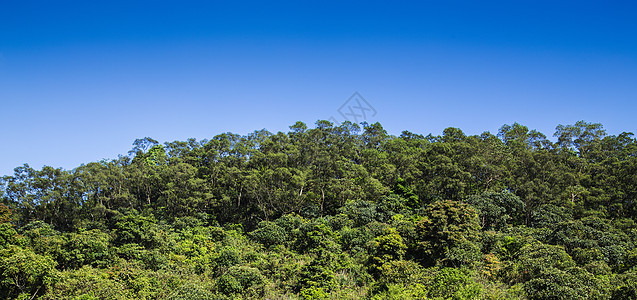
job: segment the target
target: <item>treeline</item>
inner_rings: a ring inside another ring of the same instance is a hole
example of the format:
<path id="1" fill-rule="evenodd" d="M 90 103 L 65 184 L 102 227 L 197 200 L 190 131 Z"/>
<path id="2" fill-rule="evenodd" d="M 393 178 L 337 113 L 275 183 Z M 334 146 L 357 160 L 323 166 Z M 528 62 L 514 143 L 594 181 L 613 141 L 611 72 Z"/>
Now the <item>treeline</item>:
<path id="1" fill-rule="evenodd" d="M 150 138 L 136 140 L 129 154 L 116 159 L 92 162 L 68 171 L 49 167 L 36 170 L 26 165 L 16 168 L 14 175 L 0 179 L 0 299 L 231 299 L 240 298 L 307 299 L 637 299 L 637 141 L 630 132 L 608 137 L 600 124 L 581 122 L 556 128 L 554 143 L 543 134 L 516 123 L 503 126 L 496 136 L 488 132 L 470 137 L 457 128 L 446 128 L 441 136 L 422 135 L 405 131 L 399 136 L 389 136 L 380 124 L 348 123 L 336 126 L 327 121 L 318 121 L 313 129 L 298 121 L 288 133 L 260 130 L 245 136 L 225 132 L 209 140 L 160 143 Z"/>

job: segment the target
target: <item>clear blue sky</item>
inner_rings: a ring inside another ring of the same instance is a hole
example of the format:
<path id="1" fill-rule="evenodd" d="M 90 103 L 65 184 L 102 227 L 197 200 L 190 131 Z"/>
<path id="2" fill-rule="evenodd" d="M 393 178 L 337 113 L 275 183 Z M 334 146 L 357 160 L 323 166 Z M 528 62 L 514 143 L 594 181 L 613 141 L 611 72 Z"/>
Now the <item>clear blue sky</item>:
<path id="1" fill-rule="evenodd" d="M 13 168 L 28 162 L 35 169 L 47 165 L 71 169 L 85 163 L 126 154 L 135 139 L 150 136 L 162 142 L 193 138 L 204 139 L 226 131 L 243 134 L 262 128 L 283 132 L 298 119 L 312 125 L 317 119 L 340 118 L 337 110 L 356 90 L 378 111 L 366 120 L 380 123 L 393 135 L 405 130 L 426 134 L 440 134 L 445 127 L 459 127 L 468 134 L 496 133 L 501 125 L 518 122 L 551 136 L 557 124 L 572 124 L 579 120 L 602 123 L 610 134 L 637 132 L 637 5 L 630 1 L 288 1 L 147 1 L 22 1 L 4 1 L 0 5 L 0 175 L 12 174 Z"/>

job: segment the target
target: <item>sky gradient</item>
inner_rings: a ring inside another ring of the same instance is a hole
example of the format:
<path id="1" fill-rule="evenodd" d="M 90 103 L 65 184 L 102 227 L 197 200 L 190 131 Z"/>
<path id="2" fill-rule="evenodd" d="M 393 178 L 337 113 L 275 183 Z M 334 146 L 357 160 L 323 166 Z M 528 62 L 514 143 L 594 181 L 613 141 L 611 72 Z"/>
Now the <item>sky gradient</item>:
<path id="1" fill-rule="evenodd" d="M 626 1 L 564 1 L 557 5 L 554 1 L 419 1 L 410 2 L 366 1 L 261 1 L 161 1 L 143 2 L 17 1 L 0 4 L 0 176 L 11 174 L 14 167 L 27 163 L 38 169 L 45 165 L 72 169 L 83 163 L 114 158 L 129 151 L 135 138 L 151 137 L 160 141 L 210 138 L 224 131 L 245 134 L 263 128 L 273 132 L 283 131 L 300 119 L 312 127 L 317 119 L 341 118 L 337 110 L 357 90 L 378 113 L 367 122 L 379 122 L 392 134 L 398 135 L 402 130 L 437 135 L 446 127 L 460 127 L 466 134 L 495 133 L 502 125 L 518 122 L 552 137 L 557 124 L 573 124 L 579 120 L 602 123 L 610 135 L 637 131 L 637 5 Z"/>

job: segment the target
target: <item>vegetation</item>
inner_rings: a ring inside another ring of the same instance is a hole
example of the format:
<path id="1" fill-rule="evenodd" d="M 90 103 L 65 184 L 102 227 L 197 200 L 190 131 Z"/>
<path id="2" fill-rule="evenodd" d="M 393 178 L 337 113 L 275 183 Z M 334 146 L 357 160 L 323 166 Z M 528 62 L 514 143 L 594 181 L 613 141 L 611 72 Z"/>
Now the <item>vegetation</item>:
<path id="1" fill-rule="evenodd" d="M 405 131 L 398 137 L 388 135 L 380 124 L 344 124 L 337 126 L 320 120 L 312 130 L 299 121 L 288 132 L 275 134 L 262 130 L 242 137 L 228 132 L 200 142 L 193 139 L 162 144 L 150 138 L 137 140 L 128 156 L 86 164 L 69 171 L 47 167 L 37 171 L 25 164 L 0 180 L 0 298 L 11 299 L 417 299 L 637 299 L 637 142 L 630 132 L 608 137 L 600 124 L 583 123 L 557 127 L 555 144 L 542 134 L 519 124 L 502 126 L 497 136 L 486 132 L 478 136 L 467 136 L 458 128 L 446 128 L 442 136 L 425 136 Z"/>

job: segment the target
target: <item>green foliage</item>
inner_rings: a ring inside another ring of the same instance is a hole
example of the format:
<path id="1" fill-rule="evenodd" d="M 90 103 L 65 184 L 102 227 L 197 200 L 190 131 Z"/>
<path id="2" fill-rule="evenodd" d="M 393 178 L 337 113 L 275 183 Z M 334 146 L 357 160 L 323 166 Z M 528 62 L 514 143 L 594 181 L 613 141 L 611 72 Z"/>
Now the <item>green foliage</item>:
<path id="1" fill-rule="evenodd" d="M 537 228 L 552 228 L 553 225 L 572 219 L 572 214 L 568 208 L 564 207 L 559 207 L 551 204 L 547 204 L 542 206 L 536 210 L 533 211 L 531 217 L 531 225 Z"/>
<path id="2" fill-rule="evenodd" d="M 433 279 L 429 291 L 428 296 L 435 299 L 437 298 L 450 299 L 475 299 L 482 293 L 482 289 L 480 285 L 476 283 L 469 273 L 465 271 L 453 268 L 444 268 L 439 270 Z"/>
<path id="3" fill-rule="evenodd" d="M 155 218 L 152 216 L 144 216 L 133 212 L 122 216 L 118 218 L 117 223 L 115 223 L 115 229 L 118 238 L 114 242 L 120 245 L 130 243 L 136 243 L 142 245 L 146 248 L 155 248 L 161 246 L 163 242 L 162 237 L 161 229 L 157 226 Z"/>
<path id="4" fill-rule="evenodd" d="M 381 291 L 389 290 L 397 285 L 409 286 L 415 284 L 421 284 L 425 282 L 425 280 L 422 267 L 416 262 L 409 260 L 394 260 L 383 263 L 375 270 L 378 278 L 375 287 Z"/>
<path id="5" fill-rule="evenodd" d="M 396 194 L 405 199 L 406 205 L 412 208 L 416 208 L 420 206 L 420 202 L 417 195 L 414 192 L 412 188 L 408 186 L 406 181 L 399 177 L 394 188 L 392 191 Z"/>
<path id="6" fill-rule="evenodd" d="M 618 281 L 619 283 L 612 292 L 612 299 L 637 299 L 637 272 L 633 271 L 627 272 L 618 276 Z"/>
<path id="7" fill-rule="evenodd" d="M 220 248 L 214 257 L 213 261 L 216 267 L 222 270 L 239 264 L 241 259 L 241 255 L 236 248 L 227 246 Z"/>
<path id="8" fill-rule="evenodd" d="M 575 261 L 559 246 L 547 245 L 540 243 L 534 243 L 521 248 L 517 263 L 519 277 L 517 280 L 524 282 L 525 290 L 528 296 L 533 299 L 551 299 L 555 298 L 556 293 L 565 299 L 579 299 L 587 297 L 600 298 L 607 296 L 608 290 L 607 284 L 604 280 L 597 277 L 583 269 L 576 266 Z"/>
<path id="9" fill-rule="evenodd" d="M 216 284 L 218 290 L 224 294 L 232 294 L 243 293 L 246 295 L 251 295 L 256 296 L 262 294 L 264 279 L 259 270 L 255 268 L 243 266 L 234 266 L 229 268 L 225 274 L 221 275 Z"/>
<path id="10" fill-rule="evenodd" d="M 5 247 L 10 244 L 14 243 L 16 238 L 17 233 L 11 224 L 7 223 L 0 223 L 0 247 Z"/>
<path id="11" fill-rule="evenodd" d="M 339 212 L 352 221 L 352 225 L 356 227 L 364 226 L 366 224 L 376 221 L 381 221 L 382 215 L 378 210 L 376 204 L 368 201 L 352 201 L 347 203 L 339 209 Z"/>
<path id="12" fill-rule="evenodd" d="M 5 223 L 12 221 L 12 211 L 5 205 L 1 203 L 0 204 L 0 224 Z M 1 197 L 1 193 L 0 195 Z"/>
<path id="13" fill-rule="evenodd" d="M 11 245 L 8 247 L 0 250 L 0 295 L 6 299 L 13 298 L 22 298 L 27 297 L 32 298 L 44 293 L 55 279 L 55 268 L 56 264 L 51 257 L 39 255 L 28 249 L 24 249 L 17 246 Z"/>
<path id="14" fill-rule="evenodd" d="M 263 221 L 258 224 L 257 228 L 249 234 L 251 238 L 262 244 L 267 247 L 284 244 L 288 239 L 288 233 L 281 227 L 275 223 L 270 221 Z"/>
<path id="15" fill-rule="evenodd" d="M 387 290 L 377 294 L 371 299 L 378 300 L 390 299 L 393 300 L 407 300 L 426 299 L 426 288 L 420 285 L 414 286 L 406 286 L 398 284 L 393 284 L 388 286 Z"/>
<path id="16" fill-rule="evenodd" d="M 466 202 L 472 205 L 478 212 L 482 229 L 485 230 L 493 229 L 498 230 L 503 228 L 509 225 L 520 224 L 522 219 L 521 217 L 524 210 L 524 203 L 515 195 L 507 191 L 503 191 L 499 193 L 486 193 L 479 196 L 475 195 L 467 198 Z"/>
<path id="17" fill-rule="evenodd" d="M 109 251 L 111 244 L 111 236 L 96 229 L 94 230 L 84 231 L 78 234 L 72 233 L 67 236 L 65 245 L 64 246 L 64 266 L 67 268 L 78 268 L 86 264 L 92 265 L 98 267 L 107 267 L 111 262 L 111 254 Z"/>
<path id="18" fill-rule="evenodd" d="M 380 124 L 336 124 L 319 120 L 313 129 L 298 121 L 288 133 L 259 130 L 244 136 L 226 132 L 200 142 L 193 139 L 163 143 L 147 138 L 136 140 L 128 156 L 84 164 L 70 171 L 46 166 L 37 171 L 26 164 L 15 169 L 14 175 L 0 178 L 0 299 L 486 299 L 636 299 L 637 235 L 637 141 L 630 132 L 608 137 L 600 124 L 583 122 L 556 127 L 557 144 L 550 141 L 545 135 L 520 124 L 505 125 L 495 134 L 467 135 L 458 128 L 446 128 L 441 136 L 423 135 L 405 131 L 398 137 L 389 135 Z"/>
<path id="19" fill-rule="evenodd" d="M 407 247 L 404 243 L 402 238 L 396 229 L 389 227 L 384 230 L 383 234 L 374 238 L 372 245 L 372 253 L 369 259 L 369 263 L 373 273 L 378 274 L 382 273 L 384 268 L 383 266 L 395 260 L 399 260 L 404 257 Z"/>
<path id="20" fill-rule="evenodd" d="M 334 232 L 328 225 L 325 219 L 317 219 L 314 221 L 301 224 L 298 230 L 295 248 L 301 252 L 312 253 L 322 253 L 326 251 L 330 253 L 340 252 L 340 245 L 338 242 L 340 239 L 338 232 Z"/>
<path id="21" fill-rule="evenodd" d="M 61 274 L 61 276 L 53 286 L 43 298 L 50 299 L 122 299 L 133 298 L 133 295 L 127 289 L 126 285 L 112 276 L 111 273 L 88 266 L 85 266 L 79 269 L 67 271 Z"/>
<path id="22" fill-rule="evenodd" d="M 425 264 L 430 265 L 437 263 L 443 263 L 452 266 L 456 266 L 467 262 L 462 259 L 458 260 L 469 251 L 473 251 L 478 248 L 471 244 L 478 241 L 480 225 L 479 224 L 477 213 L 472 207 L 464 203 L 449 200 L 445 201 L 437 201 L 427 206 L 423 212 L 424 216 L 417 223 L 417 229 L 419 237 L 418 246 L 421 250 L 420 257 Z"/>

